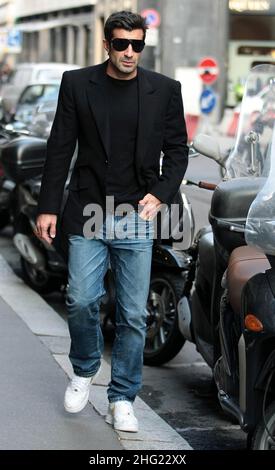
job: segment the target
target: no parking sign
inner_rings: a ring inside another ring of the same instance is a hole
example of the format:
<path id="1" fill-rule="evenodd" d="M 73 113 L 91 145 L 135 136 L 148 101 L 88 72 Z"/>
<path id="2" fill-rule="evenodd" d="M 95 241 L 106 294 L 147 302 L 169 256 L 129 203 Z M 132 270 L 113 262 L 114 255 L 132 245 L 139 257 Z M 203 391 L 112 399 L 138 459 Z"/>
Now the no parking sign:
<path id="1" fill-rule="evenodd" d="M 159 13 L 157 10 L 153 9 L 146 9 L 141 12 L 141 16 L 145 18 L 146 18 L 146 22 L 149 27 L 151 28 L 155 28 L 159 27 L 161 22 L 161 18 Z"/>

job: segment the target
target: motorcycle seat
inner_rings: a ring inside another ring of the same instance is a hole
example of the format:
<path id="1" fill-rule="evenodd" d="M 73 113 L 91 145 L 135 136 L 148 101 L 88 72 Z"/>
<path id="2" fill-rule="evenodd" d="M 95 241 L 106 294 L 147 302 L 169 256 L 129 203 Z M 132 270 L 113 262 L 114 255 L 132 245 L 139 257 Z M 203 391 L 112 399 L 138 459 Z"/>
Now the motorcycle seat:
<path id="1" fill-rule="evenodd" d="M 241 310 L 241 298 L 242 290 L 248 280 L 258 273 L 263 273 L 271 267 L 266 255 L 258 249 L 250 246 L 242 246 L 233 250 L 230 256 L 227 271 L 227 281 L 230 305 L 236 314 L 240 314 Z"/>

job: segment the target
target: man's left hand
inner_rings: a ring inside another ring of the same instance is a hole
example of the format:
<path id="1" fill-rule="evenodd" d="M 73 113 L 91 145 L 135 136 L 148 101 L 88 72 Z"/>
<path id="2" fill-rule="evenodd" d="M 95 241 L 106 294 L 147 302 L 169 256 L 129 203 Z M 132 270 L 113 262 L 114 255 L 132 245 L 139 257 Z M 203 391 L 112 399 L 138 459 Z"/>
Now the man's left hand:
<path id="1" fill-rule="evenodd" d="M 152 220 L 155 216 L 159 210 L 162 204 L 160 200 L 153 195 L 149 193 L 145 195 L 143 199 L 139 201 L 139 205 L 140 205 L 144 206 L 142 210 L 139 215 L 142 219 L 147 220 Z"/>

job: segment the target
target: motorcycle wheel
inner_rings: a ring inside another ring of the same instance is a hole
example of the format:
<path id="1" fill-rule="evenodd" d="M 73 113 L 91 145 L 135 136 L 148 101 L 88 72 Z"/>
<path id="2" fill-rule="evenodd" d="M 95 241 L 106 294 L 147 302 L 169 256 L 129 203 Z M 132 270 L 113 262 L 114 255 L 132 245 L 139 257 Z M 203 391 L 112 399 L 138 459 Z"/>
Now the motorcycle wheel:
<path id="1" fill-rule="evenodd" d="M 161 272 L 151 277 L 150 287 L 147 305 L 147 320 L 146 341 L 144 351 L 144 364 L 152 366 L 159 366 L 169 361 L 175 357 L 184 345 L 185 339 L 180 332 L 178 325 L 177 305 L 182 295 L 184 284 L 181 276 L 173 274 L 161 273 Z"/>
<path id="2" fill-rule="evenodd" d="M 265 424 L 263 418 L 261 420 L 256 429 L 252 438 L 251 447 L 252 450 L 275 450 L 275 401 L 267 409 L 265 415 L 265 419 L 266 423 L 269 433 L 267 432 Z M 269 434 L 270 433 L 273 438 L 273 441 Z"/>
<path id="3" fill-rule="evenodd" d="M 20 260 L 21 262 L 22 276 L 27 285 L 28 285 L 37 292 L 41 294 L 45 294 L 59 289 L 62 283 L 60 279 L 56 278 L 50 277 L 48 273 L 37 270 L 34 266 L 25 259 L 22 256 Z"/>

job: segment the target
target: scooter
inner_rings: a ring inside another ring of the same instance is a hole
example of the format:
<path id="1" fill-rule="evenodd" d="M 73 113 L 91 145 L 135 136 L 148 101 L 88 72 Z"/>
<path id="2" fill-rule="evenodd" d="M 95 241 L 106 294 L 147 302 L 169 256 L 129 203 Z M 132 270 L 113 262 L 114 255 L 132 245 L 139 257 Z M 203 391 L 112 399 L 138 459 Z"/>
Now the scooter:
<path id="1" fill-rule="evenodd" d="M 220 404 L 224 411 L 236 420 L 248 435 L 248 447 L 254 449 L 275 449 L 275 268 L 275 235 L 274 231 L 275 209 L 274 179 L 275 165 L 275 67 L 265 64 L 253 68 L 247 80 L 235 145 L 226 162 L 226 179 L 218 185 L 213 194 L 209 218 L 211 226 L 202 230 L 196 238 L 195 248 L 197 255 L 195 264 L 190 272 L 188 287 L 178 305 L 180 329 L 185 338 L 195 343 L 196 347 L 212 370 Z M 194 144 L 199 151 L 220 161 L 220 153 L 216 141 L 200 136 Z M 256 100 L 251 98 L 251 90 L 255 83 L 259 83 L 258 77 L 264 85 Z"/>

